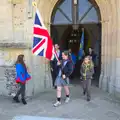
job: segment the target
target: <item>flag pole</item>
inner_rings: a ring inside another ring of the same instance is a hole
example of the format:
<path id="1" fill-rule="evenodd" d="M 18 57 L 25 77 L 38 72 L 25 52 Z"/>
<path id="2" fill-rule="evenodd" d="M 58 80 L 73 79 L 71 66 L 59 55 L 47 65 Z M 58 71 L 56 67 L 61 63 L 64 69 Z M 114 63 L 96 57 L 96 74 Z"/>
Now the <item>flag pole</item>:
<path id="1" fill-rule="evenodd" d="M 58 62 L 60 62 L 60 61 L 56 52 L 55 47 L 54 50 L 54 54 Z M 54 46 L 53 45 L 53 47 L 54 47 Z"/>
<path id="2" fill-rule="evenodd" d="M 34 1 L 33 0 L 32 5 L 35 9 L 37 9 L 37 5 L 36 1 Z"/>
<path id="3" fill-rule="evenodd" d="M 45 58 L 45 74 L 44 85 L 45 89 L 46 87 L 46 77 L 47 73 L 46 75 L 47 64 L 46 66 L 47 61 L 46 63 L 47 60 Z M 33 1 L 32 4 L 36 11 L 37 11 L 38 7 L 37 9 L 37 5 L 36 1 Z"/>

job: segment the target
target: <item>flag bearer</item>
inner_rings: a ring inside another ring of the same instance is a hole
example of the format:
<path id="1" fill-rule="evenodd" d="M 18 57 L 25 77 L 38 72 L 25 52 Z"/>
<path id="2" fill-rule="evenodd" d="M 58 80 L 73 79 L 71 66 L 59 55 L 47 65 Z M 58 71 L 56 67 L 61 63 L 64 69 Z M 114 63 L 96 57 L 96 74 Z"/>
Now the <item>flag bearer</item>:
<path id="1" fill-rule="evenodd" d="M 69 82 L 69 77 L 71 74 L 73 70 L 73 65 L 69 58 L 69 52 L 68 51 L 64 51 L 63 53 L 62 51 L 62 59 L 61 63 L 59 62 L 58 61 L 59 68 L 59 72 L 55 82 L 55 84 L 57 87 L 57 100 L 55 104 L 53 105 L 56 107 L 60 105 L 61 103 L 61 93 L 62 87 L 64 87 L 66 96 L 66 98 L 65 102 L 68 103 L 70 99 L 69 95 L 70 97 L 69 86 L 68 88 Z"/>

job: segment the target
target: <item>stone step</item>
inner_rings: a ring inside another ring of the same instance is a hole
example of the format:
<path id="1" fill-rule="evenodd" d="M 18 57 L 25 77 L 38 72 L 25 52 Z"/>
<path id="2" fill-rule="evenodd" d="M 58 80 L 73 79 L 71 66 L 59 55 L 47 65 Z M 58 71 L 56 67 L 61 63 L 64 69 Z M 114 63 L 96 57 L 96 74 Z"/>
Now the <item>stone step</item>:
<path id="1" fill-rule="evenodd" d="M 42 117 L 32 116 L 17 116 L 12 119 L 13 120 L 86 120 L 84 119 L 73 119 L 59 118 L 55 118 L 51 117 L 53 118 L 49 117 L 50 118 L 46 117 Z"/>

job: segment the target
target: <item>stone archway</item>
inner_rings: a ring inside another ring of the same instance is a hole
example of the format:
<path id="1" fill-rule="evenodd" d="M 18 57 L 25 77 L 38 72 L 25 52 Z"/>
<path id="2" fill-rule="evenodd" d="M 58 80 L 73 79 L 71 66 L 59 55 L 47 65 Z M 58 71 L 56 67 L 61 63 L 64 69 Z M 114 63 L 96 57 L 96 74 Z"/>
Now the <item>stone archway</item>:
<path id="1" fill-rule="evenodd" d="M 116 91 L 116 76 L 115 78 L 116 72 L 116 65 L 117 49 L 117 29 L 114 28 L 117 28 L 117 14 L 116 9 L 117 11 L 116 1 L 110 0 L 90 0 L 92 3 L 92 1 L 96 2 L 99 7 L 101 15 L 102 31 L 102 53 L 101 57 L 102 59 L 100 83 L 99 82 L 99 87 L 103 89 L 112 93 Z M 55 5 L 57 4 L 58 0 L 46 0 L 46 2 L 38 0 L 38 7 L 40 11 L 43 18 L 44 22 L 48 29 L 49 31 L 50 29 L 50 23 L 52 11 Z M 45 7 L 46 5 L 47 2 L 47 7 Z"/>

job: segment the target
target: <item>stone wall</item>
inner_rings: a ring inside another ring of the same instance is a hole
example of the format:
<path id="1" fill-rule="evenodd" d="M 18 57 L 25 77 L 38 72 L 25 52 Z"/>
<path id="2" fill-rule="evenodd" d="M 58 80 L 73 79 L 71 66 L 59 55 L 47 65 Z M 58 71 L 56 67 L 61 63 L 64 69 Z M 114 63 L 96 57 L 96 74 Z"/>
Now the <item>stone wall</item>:
<path id="1" fill-rule="evenodd" d="M 0 4 L 0 41 L 6 41 L 14 39 L 13 38 L 13 34 L 12 19 L 12 8 L 11 10 L 12 6 L 11 4 L 8 4 L 8 0 L 2 0 Z"/>
<path id="2" fill-rule="evenodd" d="M 31 51 L 32 45 L 32 39 L 33 33 L 32 35 L 34 19 L 34 13 L 35 13 L 32 6 L 32 0 L 26 0 L 28 1 L 20 0 L 3 0 L 2 2 L 1 0 L 0 10 L 1 14 L 0 19 L 0 65 L 0 95 L 14 95 L 18 87 L 15 83 L 15 70 L 14 66 L 16 59 L 19 54 L 24 54 L 25 56 L 25 61 L 27 66 L 28 66 L 30 74 L 31 74 L 32 78 L 27 84 L 27 88 L 26 93 L 27 96 L 32 96 L 36 94 L 38 94 L 48 88 L 52 88 L 52 83 L 50 71 L 48 61 L 44 58 L 36 56 L 33 56 Z"/>
<path id="3" fill-rule="evenodd" d="M 13 95 L 15 94 L 18 87 L 15 83 L 15 75 L 16 77 L 15 69 L 14 65 L 17 57 L 19 54 L 24 54 L 25 56 L 25 62 L 29 70 L 29 72 L 32 77 L 32 79 L 27 83 L 27 87 L 26 94 L 28 96 L 32 96 L 36 94 L 38 94 L 46 89 L 51 88 L 52 86 L 51 75 L 49 71 L 50 71 L 49 67 L 47 67 L 48 65 L 48 63 L 44 58 L 40 57 L 33 56 L 31 53 L 31 49 L 15 48 L 2 48 L 0 52 L 0 84 L 0 95 Z"/>
<path id="4" fill-rule="evenodd" d="M 0 10 L 1 14 L 0 19 L 0 50 L 4 51 L 5 49 L 9 53 L 10 49 L 15 55 L 13 57 L 12 53 L 9 58 L 5 58 L 9 60 L 5 62 L 1 54 L 0 60 L 0 64 L 9 66 L 10 61 L 15 61 L 17 54 L 18 50 L 22 51 L 25 55 L 28 67 L 30 68 L 30 71 L 32 76 L 32 80 L 28 83 L 27 88 L 27 95 L 30 96 L 34 94 L 37 94 L 47 88 L 50 88 L 52 84 L 51 83 L 51 77 L 49 67 L 49 62 L 42 58 L 34 56 L 31 53 L 33 22 L 33 20 L 35 11 L 32 7 L 31 5 L 32 0 L 3 0 L 2 2 L 1 0 Z M 102 51 L 101 58 L 102 56 L 100 84 L 99 82 L 99 84 L 100 88 L 111 93 L 113 93 L 119 95 L 120 91 L 120 86 L 119 79 L 120 81 L 119 70 L 120 51 L 119 50 L 120 46 L 119 42 L 120 34 L 120 19 L 119 21 L 120 16 L 118 11 L 120 6 L 119 0 L 95 0 L 99 7 L 101 14 L 102 32 L 102 45 L 101 47 Z M 58 0 L 36 0 L 38 4 L 38 7 L 46 27 L 50 30 L 50 26 L 51 14 L 54 7 Z M 5 92 L 1 92 L 3 93 L 7 93 L 4 91 L 7 91 L 6 86 L 6 82 L 5 78 L 4 73 L 4 71 L 2 77 L 0 78 L 0 82 L 3 84 L 0 84 L 0 90 Z M 1 69 L 6 69 L 2 67 Z M 7 47 L 8 49 L 5 48 Z"/>

